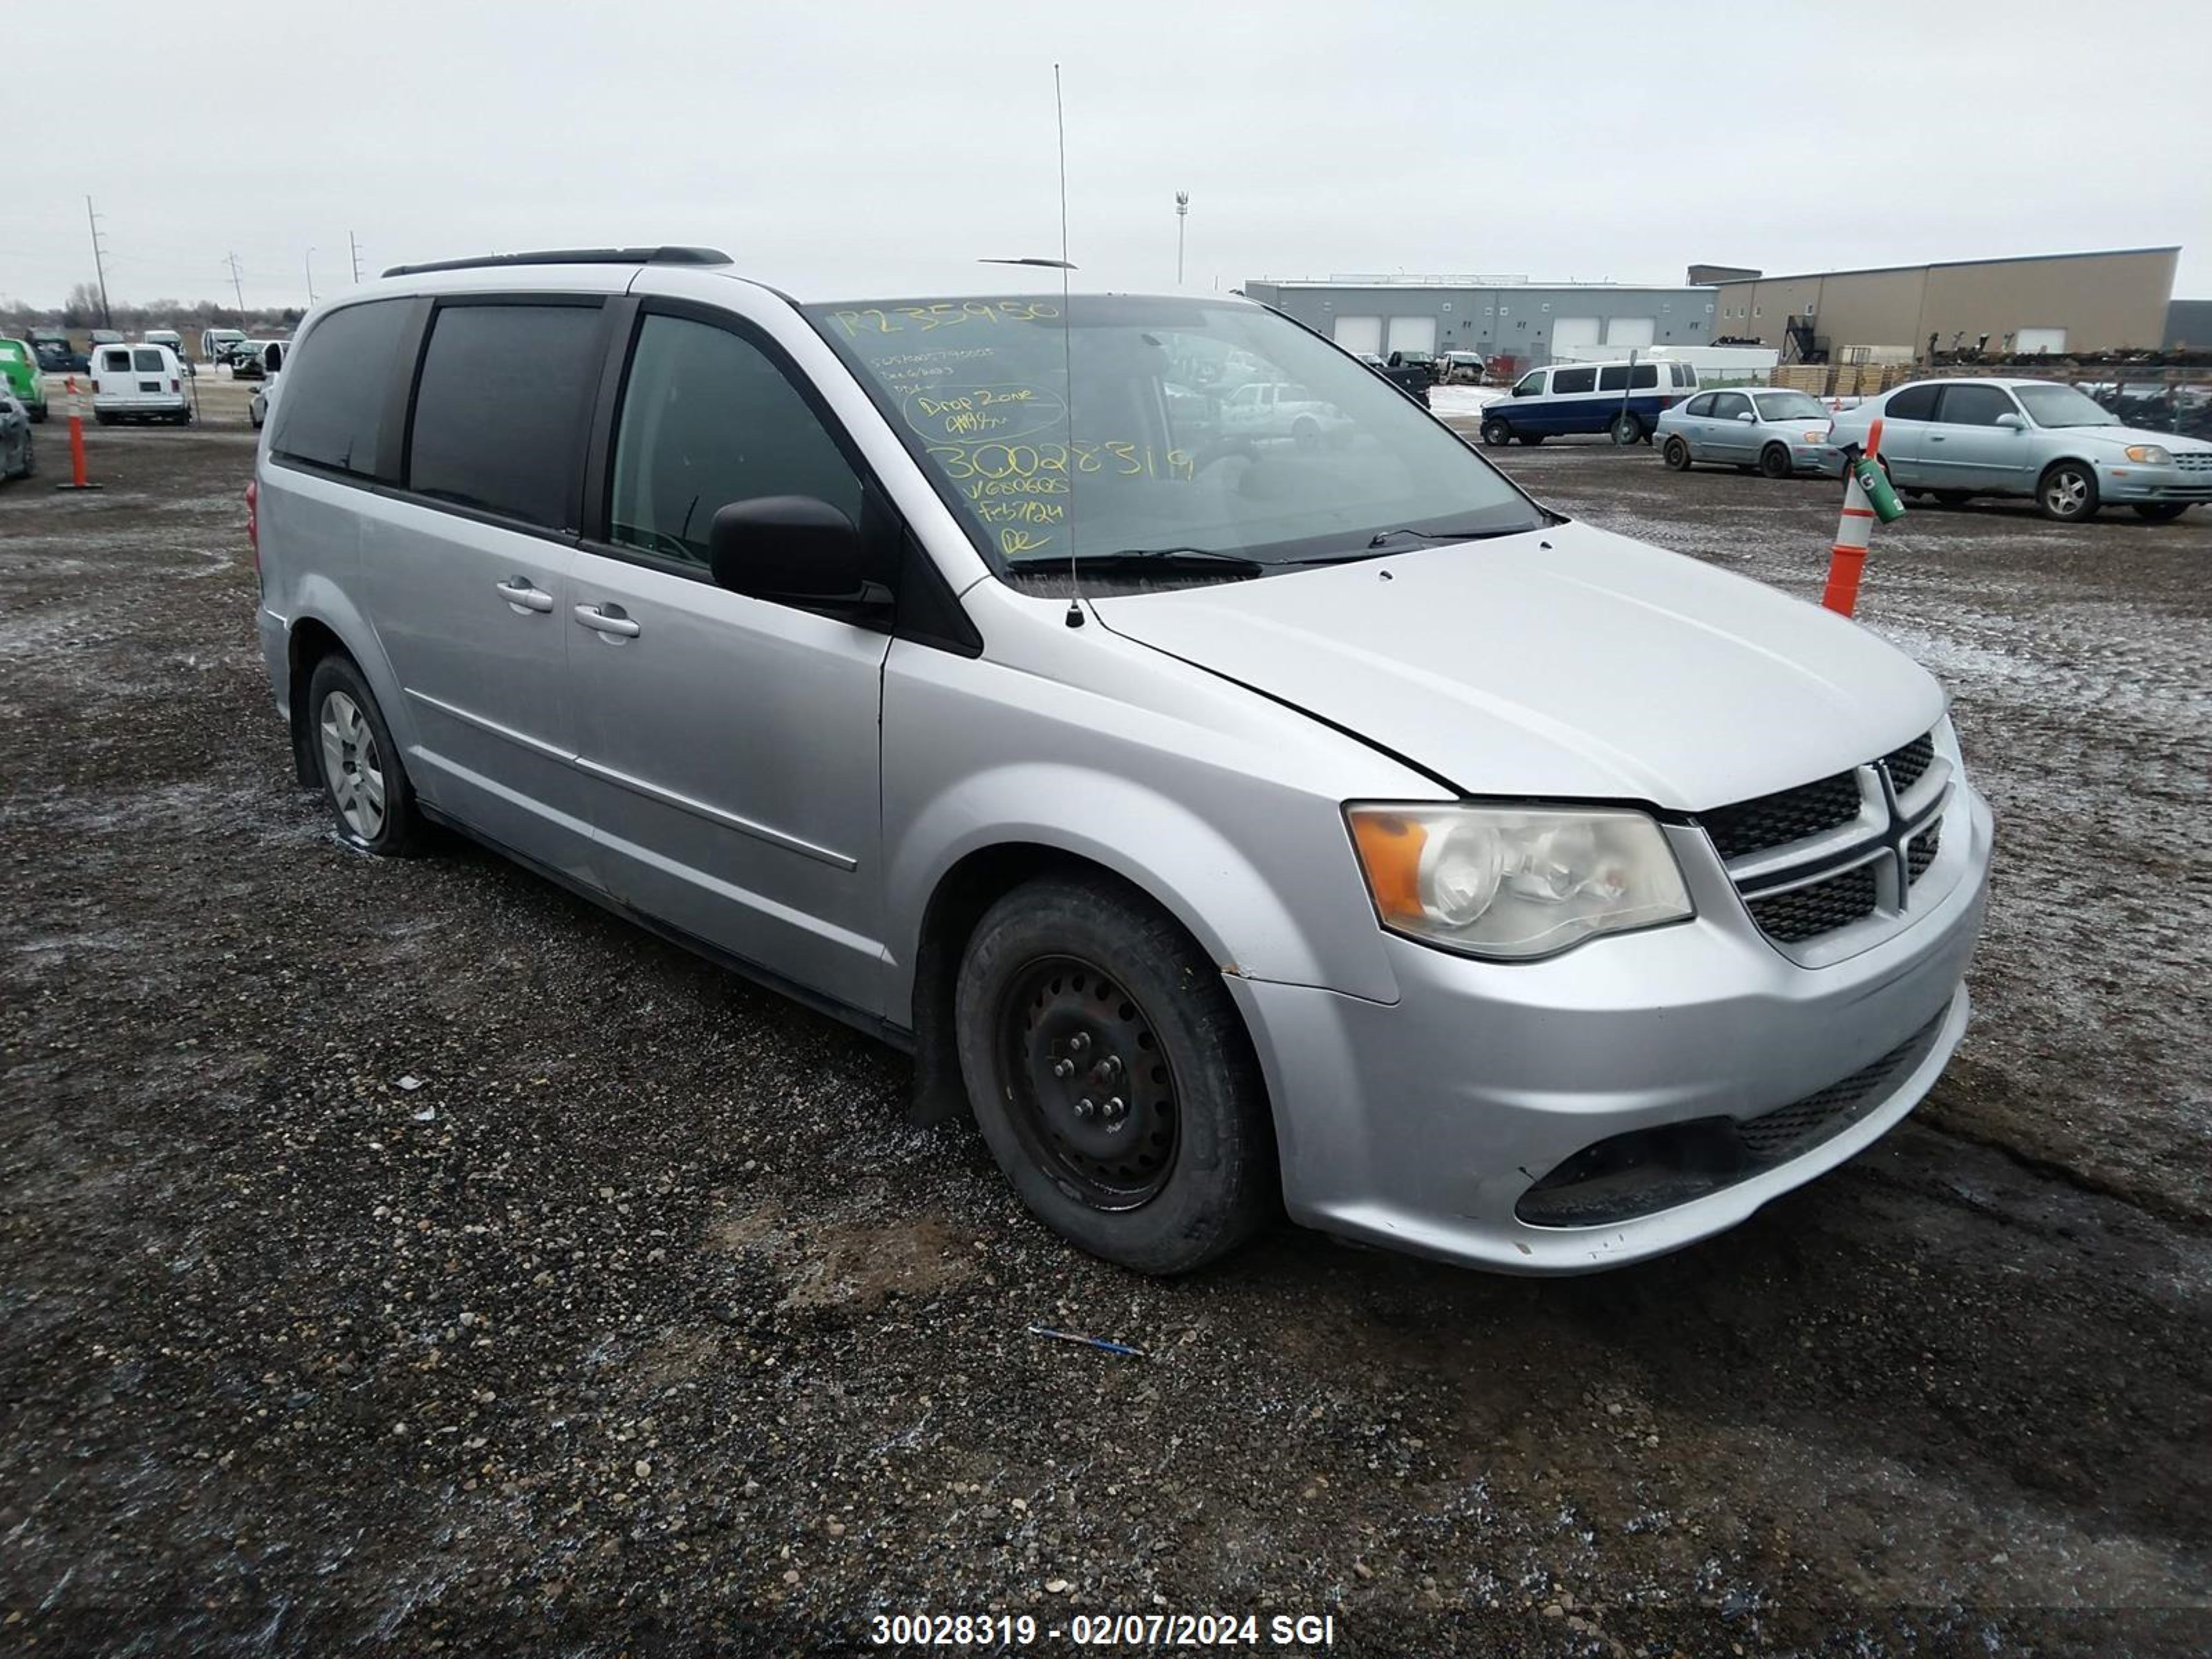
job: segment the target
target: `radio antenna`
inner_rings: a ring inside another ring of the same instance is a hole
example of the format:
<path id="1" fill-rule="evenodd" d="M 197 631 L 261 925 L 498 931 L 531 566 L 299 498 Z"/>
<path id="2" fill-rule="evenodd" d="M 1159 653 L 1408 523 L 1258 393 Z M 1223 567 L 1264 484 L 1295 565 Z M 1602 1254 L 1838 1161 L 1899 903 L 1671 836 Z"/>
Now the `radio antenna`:
<path id="1" fill-rule="evenodd" d="M 1061 229 L 1062 333 L 1067 459 L 1069 556 L 1071 594 L 1065 625 L 1073 629 L 1083 625 L 1076 542 L 1075 479 L 1078 469 L 1075 453 L 1070 301 L 1070 274 L 1065 125 L 1060 65 L 1054 63 L 1055 110 L 1058 143 L 1060 226 Z"/>
<path id="2" fill-rule="evenodd" d="M 1066 444 L 1067 523 L 1071 592 L 1065 623 L 1070 629 L 1080 629 L 1085 621 L 1080 604 L 1079 577 L 1074 536 L 1075 483 L 1076 471 L 1073 398 L 1072 346 L 1070 343 L 1070 274 L 1075 268 L 1067 258 L 1069 251 L 1064 106 L 1060 64 L 1054 64 L 1059 173 L 1061 254 L 1058 260 L 1033 257 L 985 258 L 981 263 L 1057 269 L 1061 272 L 1062 295 L 1061 321 Z"/>

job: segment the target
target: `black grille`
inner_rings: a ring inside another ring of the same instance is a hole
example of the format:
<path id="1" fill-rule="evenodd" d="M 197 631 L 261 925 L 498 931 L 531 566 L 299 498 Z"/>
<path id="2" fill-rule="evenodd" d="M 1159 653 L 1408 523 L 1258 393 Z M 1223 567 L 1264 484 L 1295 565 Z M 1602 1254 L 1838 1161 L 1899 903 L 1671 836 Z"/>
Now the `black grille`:
<path id="1" fill-rule="evenodd" d="M 1940 850 L 1941 824 L 1940 820 L 1914 839 L 1907 848 L 1908 880 L 1917 883 L 1933 862 Z"/>
<path id="2" fill-rule="evenodd" d="M 1758 925 L 1771 938 L 1785 942 L 1796 941 L 1842 927 L 1873 913 L 1878 902 L 1875 866 L 1869 861 L 1829 878 L 1767 896 L 1749 898 L 1748 908 Z"/>
<path id="3" fill-rule="evenodd" d="M 1750 1120 L 1708 1118 L 1629 1133 L 1597 1142 L 1563 1161 L 1525 1192 L 1515 1208 L 1517 1218 L 1531 1225 L 1580 1226 L 1613 1224 L 1706 1196 L 1802 1155 L 1852 1126 L 1892 1097 L 1900 1079 L 1923 1061 L 1940 1034 L 1948 1006 L 1904 1042 L 1875 1062 L 1813 1094 Z"/>
<path id="4" fill-rule="evenodd" d="M 1844 772 L 1808 784 L 1722 808 L 1704 816 L 1703 822 L 1724 861 L 1808 837 L 1850 823 L 1860 812 L 1861 797 L 1855 773 Z"/>
<path id="5" fill-rule="evenodd" d="M 1889 773 L 1894 789 L 1901 794 L 1911 789 L 1928 770 L 1934 759 L 1932 734 L 1925 735 L 1886 756 L 1883 762 Z"/>

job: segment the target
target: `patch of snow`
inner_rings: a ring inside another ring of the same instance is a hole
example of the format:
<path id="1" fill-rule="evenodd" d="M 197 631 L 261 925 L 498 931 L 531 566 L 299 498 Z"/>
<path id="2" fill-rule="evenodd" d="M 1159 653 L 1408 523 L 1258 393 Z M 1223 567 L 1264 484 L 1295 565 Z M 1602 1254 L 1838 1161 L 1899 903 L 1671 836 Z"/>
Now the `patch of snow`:
<path id="1" fill-rule="evenodd" d="M 1440 417 L 1478 415 L 1491 402 L 1505 394 L 1507 388 L 1453 385 L 1431 387 L 1429 396 L 1429 406 L 1432 413 Z"/>

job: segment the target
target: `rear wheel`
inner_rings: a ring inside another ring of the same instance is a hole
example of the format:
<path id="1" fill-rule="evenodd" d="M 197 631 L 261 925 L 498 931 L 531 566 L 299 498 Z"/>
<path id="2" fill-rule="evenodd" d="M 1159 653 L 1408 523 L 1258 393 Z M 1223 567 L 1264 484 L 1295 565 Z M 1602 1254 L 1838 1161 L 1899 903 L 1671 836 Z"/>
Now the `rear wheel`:
<path id="1" fill-rule="evenodd" d="M 1664 463 L 1671 471 L 1688 471 L 1692 464 L 1692 456 L 1686 441 L 1678 435 L 1672 435 L 1664 443 L 1662 453 Z"/>
<path id="2" fill-rule="evenodd" d="M 2172 522 L 2181 517 L 2188 509 L 2189 503 L 2183 502 L 2133 503 L 2133 512 L 2149 522 L 2160 524 Z"/>
<path id="3" fill-rule="evenodd" d="M 1771 443 L 1762 451 L 1759 465 L 1760 471 L 1769 479 L 1788 478 L 1794 471 L 1792 460 L 1786 447 L 1779 443 Z"/>
<path id="4" fill-rule="evenodd" d="M 27 431 L 24 438 L 23 451 L 21 471 L 18 476 L 27 479 L 34 476 L 37 469 L 37 458 L 35 447 Z"/>
<path id="5" fill-rule="evenodd" d="M 1642 420 L 1634 413 L 1623 411 L 1611 424 L 1609 430 L 1613 441 L 1617 446 L 1626 447 L 1638 442 L 1645 435 Z"/>
<path id="6" fill-rule="evenodd" d="M 2047 469 L 2038 483 L 2037 502 L 2045 518 L 2061 522 L 2078 522 L 2092 517 L 2100 508 L 2100 493 L 2094 473 L 2085 463 L 2065 459 Z"/>
<path id="7" fill-rule="evenodd" d="M 378 854 L 401 855 L 420 846 L 422 830 L 404 764 L 374 696 L 356 665 L 344 655 L 334 653 L 321 659 L 311 678 L 308 699 L 312 737 L 322 780 L 341 835 L 353 845 Z"/>
<path id="8" fill-rule="evenodd" d="M 1544 441 L 1545 434 L 1516 434 L 1516 442 L 1527 447 L 1539 447 Z"/>
<path id="9" fill-rule="evenodd" d="M 1216 967 L 1171 918 L 1109 879 L 1075 876 L 1035 880 L 1003 896 L 981 919 L 965 949 L 956 997 L 958 1053 L 977 1123 L 1001 1169 L 1031 1212 L 1079 1248 L 1137 1271 L 1164 1275 L 1191 1271 L 1237 1247 L 1261 1225 L 1276 1206 L 1276 1164 L 1264 1091 L 1244 1030 Z"/>
<path id="10" fill-rule="evenodd" d="M 1503 447 L 1511 441 L 1513 434 L 1510 423 L 1501 418 L 1491 417 L 1483 422 L 1480 430 L 1483 441 L 1490 447 Z"/>
<path id="11" fill-rule="evenodd" d="M 29 419 L 35 423 L 44 423 L 48 420 L 49 407 L 43 403 L 27 411 Z"/>

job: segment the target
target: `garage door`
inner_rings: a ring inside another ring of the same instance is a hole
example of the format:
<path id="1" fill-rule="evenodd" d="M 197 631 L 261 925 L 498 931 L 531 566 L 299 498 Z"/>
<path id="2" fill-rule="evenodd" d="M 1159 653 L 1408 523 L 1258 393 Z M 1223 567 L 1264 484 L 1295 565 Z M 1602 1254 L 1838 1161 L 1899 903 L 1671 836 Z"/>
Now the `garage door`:
<path id="1" fill-rule="evenodd" d="M 1653 344 L 1656 337 L 1656 319 L 1649 317 L 1612 318 L 1607 324 L 1605 343 L 1607 346 L 1628 349 L 1648 348 Z"/>
<path id="2" fill-rule="evenodd" d="M 2066 349 L 2066 330 L 2063 328 L 2023 328 L 2018 331 L 2014 349 L 2021 355 L 2032 355 L 2064 352 Z"/>
<path id="3" fill-rule="evenodd" d="M 1595 346 L 1600 343 L 1600 320 L 1594 317 L 1560 317 L 1553 324 L 1552 349 L 1555 356 L 1566 347 Z"/>
<path id="4" fill-rule="evenodd" d="M 1376 316 L 1340 316 L 1335 319 L 1333 338 L 1341 348 L 1353 353 L 1380 356 L 1382 334 L 1382 319 Z"/>
<path id="5" fill-rule="evenodd" d="M 1433 354 L 1436 348 L 1438 325 L 1436 316 L 1420 317 L 1394 317 L 1389 320 L 1388 350 L 1393 352 L 1413 350 Z"/>

